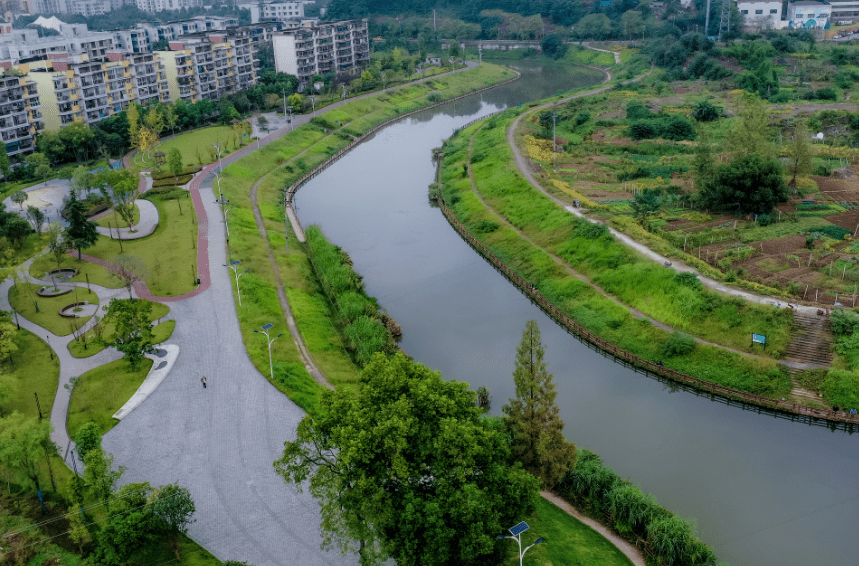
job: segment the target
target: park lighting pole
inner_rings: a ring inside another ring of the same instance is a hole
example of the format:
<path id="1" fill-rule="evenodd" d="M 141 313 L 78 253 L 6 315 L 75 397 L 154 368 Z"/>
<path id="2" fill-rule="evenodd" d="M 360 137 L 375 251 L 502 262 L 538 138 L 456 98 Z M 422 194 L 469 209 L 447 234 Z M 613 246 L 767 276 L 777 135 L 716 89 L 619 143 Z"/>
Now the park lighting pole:
<path id="1" fill-rule="evenodd" d="M 220 183 L 220 169 L 219 169 L 215 171 L 216 178 L 218 186 L 219 195 L 219 199 L 222 199 L 222 195 Z"/>
<path id="2" fill-rule="evenodd" d="M 383 90 L 385 90 L 386 86 L 386 73 L 381 71 L 380 76 L 383 82 Z"/>
<path id="3" fill-rule="evenodd" d="M 261 327 L 261 330 L 255 330 L 252 332 L 265 334 L 266 338 L 268 342 L 268 350 L 270 362 L 270 372 L 272 381 L 274 380 L 273 375 L 273 366 L 271 354 L 271 345 L 275 340 L 283 335 L 283 332 L 274 338 L 270 338 L 268 331 L 275 325 L 268 323 Z"/>
<path id="4" fill-rule="evenodd" d="M 242 263 L 238 260 L 229 262 L 231 263 L 224 265 L 228 267 L 234 271 L 236 283 L 238 298 L 239 306 L 241 306 L 241 299 L 239 283 L 239 278 L 250 270 L 246 270 L 240 274 L 236 266 Z"/>
<path id="5" fill-rule="evenodd" d="M 221 161 L 221 142 L 217 142 L 212 146 L 216 147 L 218 155 L 219 165 L 219 170 L 220 172 L 222 166 Z"/>
<path id="6" fill-rule="evenodd" d="M 312 106 L 313 117 L 315 117 L 315 97 L 313 96 L 309 96 Z"/>
<path id="7" fill-rule="evenodd" d="M 521 534 L 530 528 L 524 521 L 508 529 L 512 536 L 498 535 L 497 539 L 515 539 L 519 547 L 519 560 L 520 566 L 522 566 L 525 553 L 532 547 L 544 542 L 545 538 L 540 538 L 532 544 L 523 550 L 521 542 Z"/>
<path id="8" fill-rule="evenodd" d="M 292 129 L 292 112 L 294 108 L 293 106 L 288 106 L 287 109 L 289 114 L 288 118 L 289 130 L 290 132 Z"/>
<path id="9" fill-rule="evenodd" d="M 224 210 L 224 205 L 230 203 L 229 199 L 224 199 L 222 198 L 214 201 L 221 206 L 223 221 L 226 227 L 226 216 Z M 229 245 L 229 238 L 227 235 L 226 241 L 228 245 L 228 254 L 231 259 L 231 249 Z"/>
<path id="10" fill-rule="evenodd" d="M 235 208 L 237 207 L 235 206 L 228 208 L 224 212 L 224 220 L 226 231 L 226 239 L 228 243 L 230 238 L 229 231 L 229 226 L 227 221 L 226 220 L 226 214 Z"/>

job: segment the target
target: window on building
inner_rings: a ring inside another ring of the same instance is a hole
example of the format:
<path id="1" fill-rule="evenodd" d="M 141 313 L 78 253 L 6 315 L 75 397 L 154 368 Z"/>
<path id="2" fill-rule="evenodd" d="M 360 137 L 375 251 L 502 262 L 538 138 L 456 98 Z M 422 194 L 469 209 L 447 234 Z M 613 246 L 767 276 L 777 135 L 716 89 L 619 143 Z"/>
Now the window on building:
<path id="1" fill-rule="evenodd" d="M 770 12 L 770 14 L 777 14 L 778 12 L 778 10 L 776 9 L 771 9 Z"/>
<path id="2" fill-rule="evenodd" d="M 757 9 L 759 10 L 755 10 L 755 14 L 758 15 L 763 14 L 763 10 L 761 9 Z"/>
<path id="3" fill-rule="evenodd" d="M 749 14 L 748 13 L 748 10 L 741 10 L 741 13 L 745 15 Z"/>

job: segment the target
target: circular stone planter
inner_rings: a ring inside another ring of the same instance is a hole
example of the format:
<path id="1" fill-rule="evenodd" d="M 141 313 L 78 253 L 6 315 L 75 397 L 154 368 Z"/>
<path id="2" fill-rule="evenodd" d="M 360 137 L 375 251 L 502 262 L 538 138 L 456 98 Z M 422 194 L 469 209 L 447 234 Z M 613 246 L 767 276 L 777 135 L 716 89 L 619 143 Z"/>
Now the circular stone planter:
<path id="1" fill-rule="evenodd" d="M 61 268 L 52 270 L 47 273 L 48 276 L 53 276 L 56 281 L 66 281 L 78 275 L 78 270 L 73 268 Z"/>
<path id="2" fill-rule="evenodd" d="M 73 288 L 69 287 L 59 287 L 55 288 L 53 285 L 50 285 L 39 288 L 37 292 L 38 295 L 44 297 L 52 297 L 64 295 L 72 292 Z"/>
<path id="3" fill-rule="evenodd" d="M 60 316 L 68 318 L 79 318 L 92 316 L 97 313 L 98 305 L 96 304 L 91 304 L 86 301 L 82 302 L 76 302 L 65 306 L 58 311 Z"/>

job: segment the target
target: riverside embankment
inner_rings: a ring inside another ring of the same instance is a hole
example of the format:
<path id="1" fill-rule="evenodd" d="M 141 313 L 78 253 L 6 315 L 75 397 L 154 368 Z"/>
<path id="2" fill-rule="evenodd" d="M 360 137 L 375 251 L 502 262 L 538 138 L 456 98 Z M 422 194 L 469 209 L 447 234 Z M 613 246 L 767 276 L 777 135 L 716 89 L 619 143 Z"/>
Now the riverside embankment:
<path id="1" fill-rule="evenodd" d="M 512 374 L 514 355 L 525 320 L 537 319 L 543 333 L 548 366 L 558 384 L 558 400 L 567 435 L 581 446 L 593 448 L 612 469 L 656 495 L 661 503 L 682 516 L 697 518 L 703 540 L 713 545 L 718 556 L 729 563 L 767 566 L 818 563 L 822 555 L 829 561 L 852 563 L 851 517 L 859 512 L 859 490 L 853 480 L 859 459 L 848 432 L 804 425 L 750 405 L 687 390 L 682 384 L 662 382 L 650 373 L 625 367 L 573 338 L 465 243 L 441 212 L 428 204 L 426 192 L 436 173 L 431 154 L 455 129 L 479 117 L 583 84 L 562 84 L 562 76 L 522 65 L 523 80 L 401 120 L 379 131 L 308 182 L 293 198 L 301 222 L 319 224 L 331 241 L 347 250 L 367 289 L 403 328 L 402 348 L 420 362 L 440 370 L 445 377 L 491 388 L 495 415 L 513 393 Z M 603 78 L 594 73 L 590 85 Z"/>

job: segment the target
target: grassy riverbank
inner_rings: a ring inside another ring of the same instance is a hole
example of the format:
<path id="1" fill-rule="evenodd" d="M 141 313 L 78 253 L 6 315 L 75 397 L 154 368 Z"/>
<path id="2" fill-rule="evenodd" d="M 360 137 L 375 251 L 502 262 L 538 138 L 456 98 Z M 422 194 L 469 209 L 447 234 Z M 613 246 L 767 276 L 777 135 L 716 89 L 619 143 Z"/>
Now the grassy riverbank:
<path id="1" fill-rule="evenodd" d="M 755 359 L 712 346 L 691 343 L 677 348 L 678 338 L 631 313 L 572 274 L 568 267 L 582 274 L 625 303 L 669 325 L 712 341 L 744 349 L 748 328 L 765 321 L 772 324 L 774 340 L 783 348 L 789 334 L 789 319 L 779 311 L 748 305 L 701 291 L 694 281 L 687 281 L 632 253 L 606 233 L 605 229 L 574 218 L 521 178 L 506 140 L 506 130 L 515 116 L 514 110 L 462 131 L 446 143 L 441 177 L 446 202 L 469 231 L 543 295 L 576 322 L 598 336 L 645 359 L 662 359 L 667 367 L 743 391 L 774 397 L 786 396 L 791 387 L 789 378 L 775 361 Z M 467 162 L 472 167 L 477 193 L 463 167 Z M 564 266 L 554 260 L 560 257 Z"/>
<path id="2" fill-rule="evenodd" d="M 282 190 L 376 125 L 398 116 L 515 77 L 513 71 L 491 64 L 485 64 L 479 67 L 351 102 L 330 111 L 227 167 L 220 183 L 224 196 L 237 206 L 230 221 L 232 258 L 241 260 L 243 268 L 251 270 L 242 280 L 242 306 L 237 310 L 246 348 L 253 362 L 263 375 L 268 375 L 268 355 L 264 342 L 251 332 L 269 321 L 283 329 L 284 314 L 277 300 L 277 278 L 283 283 L 298 327 L 314 359 L 330 383 L 336 386 L 347 385 L 357 380 L 358 370 L 347 355 L 343 345 L 346 341 L 331 324 L 333 314 L 313 274 L 305 253 L 284 219 Z M 291 340 L 283 339 L 273 343 L 272 353 L 275 364 L 274 384 L 306 410 L 316 410 L 320 388 L 305 370 L 296 347 Z M 250 193 L 258 180 L 257 199 L 267 235 L 267 241 L 257 230 Z M 278 273 L 272 268 L 268 253 L 273 257 Z"/>

